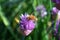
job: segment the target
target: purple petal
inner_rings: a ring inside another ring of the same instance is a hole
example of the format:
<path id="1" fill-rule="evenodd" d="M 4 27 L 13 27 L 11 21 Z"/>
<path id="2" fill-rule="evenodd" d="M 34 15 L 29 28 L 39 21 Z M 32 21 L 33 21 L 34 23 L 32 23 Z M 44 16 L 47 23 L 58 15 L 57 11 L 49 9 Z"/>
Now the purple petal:
<path id="1" fill-rule="evenodd" d="M 59 10 L 55 7 L 54 6 L 52 10 L 53 14 L 57 14 Z"/>
<path id="2" fill-rule="evenodd" d="M 58 32 L 59 22 L 59 20 L 57 20 L 56 23 L 56 34 Z"/>

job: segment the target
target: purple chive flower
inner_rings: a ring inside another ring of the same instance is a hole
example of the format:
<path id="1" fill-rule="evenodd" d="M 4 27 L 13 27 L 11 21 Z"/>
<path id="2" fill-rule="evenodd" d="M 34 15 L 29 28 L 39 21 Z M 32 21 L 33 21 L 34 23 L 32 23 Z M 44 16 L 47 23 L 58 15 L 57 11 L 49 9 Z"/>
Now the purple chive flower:
<path id="1" fill-rule="evenodd" d="M 60 17 L 59 17 L 59 14 L 60 14 L 59 9 L 56 8 L 56 7 L 54 7 L 52 8 L 52 14 L 51 15 L 52 15 L 52 18 L 53 20 L 56 19 L 56 16 L 58 20 Z M 58 17 L 57 17 L 58 16 Z"/>
<path id="2" fill-rule="evenodd" d="M 45 5 L 40 5 L 36 7 L 36 11 L 40 12 L 42 10 L 46 10 L 44 6 Z"/>
<path id="3" fill-rule="evenodd" d="M 53 13 L 51 14 L 57 14 L 59 10 L 55 7 L 53 7 L 52 10 Z"/>
<path id="4" fill-rule="evenodd" d="M 45 9 L 44 5 L 40 5 L 36 7 L 36 11 L 39 13 L 42 13 L 40 15 L 42 18 L 47 15 L 46 9 Z"/>
<path id="5" fill-rule="evenodd" d="M 54 34 L 55 36 L 58 32 L 58 30 L 60 23 L 60 11 L 58 11 L 57 16 L 56 27 L 56 29 Z"/>
<path id="6" fill-rule="evenodd" d="M 20 19 L 20 30 L 22 31 L 23 35 L 27 36 L 28 35 L 32 32 L 35 27 L 35 22 L 32 20 L 28 20 L 28 17 L 31 15 L 25 14 L 23 16 L 23 13 L 20 17 L 21 21 Z"/>

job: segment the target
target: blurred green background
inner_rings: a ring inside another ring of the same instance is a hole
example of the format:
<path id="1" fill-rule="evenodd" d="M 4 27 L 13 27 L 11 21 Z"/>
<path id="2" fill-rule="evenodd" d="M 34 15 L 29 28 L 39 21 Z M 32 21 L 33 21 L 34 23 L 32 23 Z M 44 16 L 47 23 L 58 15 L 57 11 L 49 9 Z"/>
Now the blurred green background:
<path id="1" fill-rule="evenodd" d="M 31 34 L 25 37 L 24 40 L 56 40 L 58 39 L 54 37 L 52 33 L 52 31 L 50 28 L 47 33 L 47 29 L 51 27 L 48 26 L 49 23 L 47 22 L 50 22 L 51 18 L 51 10 L 54 5 L 55 4 L 50 1 L 52 0 L 0 0 L 0 40 L 22 40 L 23 38 L 20 32 L 18 32 L 18 29 L 19 25 L 15 20 L 15 18 L 21 19 L 19 18 L 21 14 L 27 12 L 28 14 L 32 14 L 35 15 L 38 19 L 36 26 L 36 27 Z M 36 7 L 41 4 L 42 4 L 45 6 L 45 7 L 47 11 L 48 15 L 44 18 L 44 22 L 42 22 L 42 20 L 40 16 L 37 16 L 38 14 L 36 11 Z"/>

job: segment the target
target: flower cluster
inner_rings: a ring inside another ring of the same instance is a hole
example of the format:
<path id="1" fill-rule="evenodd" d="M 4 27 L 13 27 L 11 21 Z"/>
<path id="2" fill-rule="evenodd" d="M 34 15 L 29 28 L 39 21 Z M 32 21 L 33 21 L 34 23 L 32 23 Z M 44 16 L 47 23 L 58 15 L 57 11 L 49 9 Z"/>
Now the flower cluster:
<path id="1" fill-rule="evenodd" d="M 53 7 L 52 11 L 54 16 L 56 13 L 57 17 L 56 24 L 56 29 L 54 34 L 55 36 L 58 32 L 58 30 L 60 23 L 60 0 L 51 0 L 55 3 L 55 7 Z"/>
<path id="2" fill-rule="evenodd" d="M 32 15 L 28 15 L 26 12 L 24 15 L 23 13 L 20 17 L 20 29 L 23 34 L 23 35 L 27 36 L 28 35 L 32 32 L 35 27 L 35 23 L 36 17 Z"/>
<path id="3" fill-rule="evenodd" d="M 59 10 L 55 7 L 54 6 L 52 10 L 53 14 L 52 12 L 53 15 L 57 14 L 57 20 L 60 20 L 60 10 Z"/>
<path id="4" fill-rule="evenodd" d="M 44 6 L 45 5 L 40 5 L 36 7 L 36 11 L 39 13 L 41 13 L 41 15 L 40 15 L 42 18 L 46 16 L 47 14 L 46 10 Z"/>

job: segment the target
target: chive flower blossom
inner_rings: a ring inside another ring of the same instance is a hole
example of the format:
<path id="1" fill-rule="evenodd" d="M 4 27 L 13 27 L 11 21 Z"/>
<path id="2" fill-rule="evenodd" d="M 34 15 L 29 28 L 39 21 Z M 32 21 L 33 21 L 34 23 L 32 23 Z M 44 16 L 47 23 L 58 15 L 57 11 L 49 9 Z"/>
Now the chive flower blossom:
<path id="1" fill-rule="evenodd" d="M 45 5 L 40 5 L 36 7 L 36 11 L 38 12 L 42 18 L 46 16 L 47 14 L 47 12 L 44 6 Z M 42 14 L 40 14 L 40 13 L 41 13 Z"/>
<path id="2" fill-rule="evenodd" d="M 56 27 L 54 35 L 56 35 L 58 33 L 58 29 L 60 24 L 60 11 L 58 11 L 57 15 L 56 26 Z"/>
<path id="3" fill-rule="evenodd" d="M 20 29 L 23 35 L 27 36 L 28 35 L 32 32 L 35 27 L 35 21 L 31 19 L 30 14 L 29 16 L 26 12 L 24 15 L 23 13 L 20 17 Z"/>
<path id="4" fill-rule="evenodd" d="M 59 10 L 55 7 L 53 7 L 52 10 L 53 13 L 51 14 L 57 14 L 57 13 Z"/>
<path id="5" fill-rule="evenodd" d="M 59 21 L 60 17 L 60 10 L 55 7 L 53 7 L 52 10 L 52 15 L 57 15 L 57 18 Z"/>
<path id="6" fill-rule="evenodd" d="M 56 18 L 56 27 L 54 31 L 54 36 L 57 36 L 58 32 L 59 33 L 58 29 L 59 31 L 60 19 L 60 11 L 57 7 L 53 7 L 52 10 L 52 14 L 53 18 Z M 54 21 L 54 20 L 53 19 L 53 21 Z"/>

